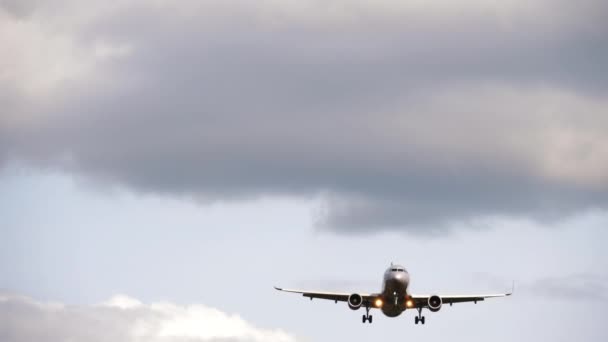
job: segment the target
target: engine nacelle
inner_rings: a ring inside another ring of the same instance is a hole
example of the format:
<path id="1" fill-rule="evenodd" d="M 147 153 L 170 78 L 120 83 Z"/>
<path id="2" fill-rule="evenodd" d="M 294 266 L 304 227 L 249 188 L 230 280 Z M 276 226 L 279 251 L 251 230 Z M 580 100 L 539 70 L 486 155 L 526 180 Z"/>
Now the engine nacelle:
<path id="1" fill-rule="evenodd" d="M 436 312 L 440 310 L 442 306 L 442 298 L 437 295 L 433 295 L 429 297 L 428 302 L 428 307 L 431 312 Z"/>
<path id="2" fill-rule="evenodd" d="M 355 294 L 351 294 L 348 298 L 348 305 L 350 309 L 354 310 L 358 310 L 362 305 L 363 299 L 361 295 L 354 293 Z"/>

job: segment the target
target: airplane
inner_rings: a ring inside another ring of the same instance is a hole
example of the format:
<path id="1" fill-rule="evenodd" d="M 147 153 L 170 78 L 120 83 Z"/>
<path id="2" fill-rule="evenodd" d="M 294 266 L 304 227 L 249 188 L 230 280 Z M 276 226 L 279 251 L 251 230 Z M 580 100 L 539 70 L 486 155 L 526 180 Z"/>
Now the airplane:
<path id="1" fill-rule="evenodd" d="M 415 318 L 415 324 L 425 324 L 425 318 L 422 314 L 422 309 L 427 309 L 432 312 L 436 312 L 440 310 L 443 304 L 450 304 L 468 302 L 476 303 L 485 299 L 511 296 L 513 293 L 513 287 L 510 292 L 499 294 L 465 295 L 448 295 L 444 296 L 436 295 L 417 295 L 409 293 L 408 288 L 410 281 L 410 277 L 405 267 L 392 264 L 384 273 L 382 289 L 381 293 L 368 294 L 350 293 L 318 292 L 297 290 L 280 288 L 275 286 L 276 290 L 285 292 L 301 294 L 311 300 L 315 298 L 321 299 L 332 300 L 336 303 L 341 302 L 347 302 L 349 308 L 356 311 L 362 307 L 366 308 L 366 314 L 362 316 L 362 323 L 372 323 L 372 317 L 369 313 L 372 308 L 379 309 L 388 317 L 396 317 L 400 315 L 408 309 L 414 309 L 418 311 L 418 315 Z"/>

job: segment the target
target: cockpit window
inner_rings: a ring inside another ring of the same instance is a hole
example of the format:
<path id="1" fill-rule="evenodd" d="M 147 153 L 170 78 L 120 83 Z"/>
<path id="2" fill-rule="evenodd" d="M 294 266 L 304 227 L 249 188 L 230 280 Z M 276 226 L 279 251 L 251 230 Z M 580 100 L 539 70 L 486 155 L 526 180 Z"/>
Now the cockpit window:
<path id="1" fill-rule="evenodd" d="M 397 270 L 399 269 L 394 268 L 390 271 L 395 272 L 399 271 Z"/>
<path id="2" fill-rule="evenodd" d="M 405 272 L 405 270 L 400 268 L 394 268 L 390 270 L 393 272 Z"/>

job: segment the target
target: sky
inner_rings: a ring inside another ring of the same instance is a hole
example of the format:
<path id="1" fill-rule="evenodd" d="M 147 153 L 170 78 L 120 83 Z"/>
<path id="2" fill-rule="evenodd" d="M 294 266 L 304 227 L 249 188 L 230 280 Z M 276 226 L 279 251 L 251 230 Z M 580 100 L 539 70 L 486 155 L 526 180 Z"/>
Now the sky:
<path id="1" fill-rule="evenodd" d="M 603 308 L 608 301 L 608 88 L 608 5 L 603 1 L 511 0 L 495 3 L 476 0 L 436 1 L 357 0 L 167 1 L 0 0 L 0 340 L 9 342 L 46 341 L 317 341 L 409 338 L 427 340 L 506 341 L 569 340 L 605 341 L 608 335 Z M 460 304 L 427 314 L 426 326 L 413 325 L 414 314 L 408 311 L 393 320 L 375 311 L 373 324 L 361 325 L 361 311 L 352 311 L 345 305 L 276 292 L 272 286 L 363 293 L 379 291 L 383 271 L 393 262 L 405 265 L 412 277 L 412 293 L 462 294 L 503 292 L 515 281 L 515 296 L 474 304 Z"/>

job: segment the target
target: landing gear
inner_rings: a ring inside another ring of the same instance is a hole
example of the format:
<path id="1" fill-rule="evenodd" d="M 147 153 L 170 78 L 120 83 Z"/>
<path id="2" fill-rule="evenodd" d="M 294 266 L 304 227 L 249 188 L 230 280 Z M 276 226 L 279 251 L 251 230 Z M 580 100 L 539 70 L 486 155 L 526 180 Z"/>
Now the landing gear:
<path id="1" fill-rule="evenodd" d="M 419 324 L 420 323 L 424 325 L 425 323 L 425 318 L 426 317 L 422 316 L 422 308 L 417 308 L 418 314 L 419 315 L 415 317 L 415 324 Z"/>
<path id="2" fill-rule="evenodd" d="M 369 322 L 371 325 L 373 317 L 372 315 L 369 315 L 370 308 L 369 304 L 367 307 L 366 305 L 366 314 L 362 316 L 362 323 L 364 323 Z"/>
<path id="3" fill-rule="evenodd" d="M 425 323 L 425 317 L 423 316 L 421 317 L 415 317 L 415 324 L 419 324 L 420 323 L 424 325 Z"/>

